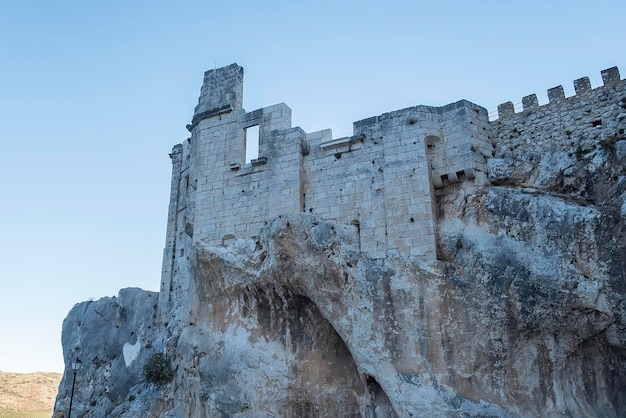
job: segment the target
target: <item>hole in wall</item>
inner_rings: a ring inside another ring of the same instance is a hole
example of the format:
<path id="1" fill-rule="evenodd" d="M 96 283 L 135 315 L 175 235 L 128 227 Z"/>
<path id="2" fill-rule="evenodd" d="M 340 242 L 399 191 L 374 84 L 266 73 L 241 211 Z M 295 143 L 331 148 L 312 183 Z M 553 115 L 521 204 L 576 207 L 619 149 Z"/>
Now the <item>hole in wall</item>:
<path id="1" fill-rule="evenodd" d="M 441 140 L 438 136 L 432 135 L 427 135 L 424 139 L 425 144 L 428 146 L 433 146 L 436 144 L 441 142 Z"/>
<path id="2" fill-rule="evenodd" d="M 602 125 L 602 121 L 600 120 L 596 120 L 591 122 L 592 123 L 592 127 L 602 126 L 600 125 Z"/>
<path id="3" fill-rule="evenodd" d="M 222 244 L 223 246 L 227 246 L 231 244 L 235 241 L 235 236 L 232 234 L 227 234 L 222 237 Z"/>
<path id="4" fill-rule="evenodd" d="M 360 236 L 360 224 L 359 220 L 355 220 L 357 219 L 351 221 L 351 225 L 355 226 L 357 230 L 357 232 Z"/>
<path id="5" fill-rule="evenodd" d="M 259 158 L 259 125 L 255 125 L 244 129 L 244 139 L 245 159 L 245 163 L 249 163 L 253 160 Z"/>

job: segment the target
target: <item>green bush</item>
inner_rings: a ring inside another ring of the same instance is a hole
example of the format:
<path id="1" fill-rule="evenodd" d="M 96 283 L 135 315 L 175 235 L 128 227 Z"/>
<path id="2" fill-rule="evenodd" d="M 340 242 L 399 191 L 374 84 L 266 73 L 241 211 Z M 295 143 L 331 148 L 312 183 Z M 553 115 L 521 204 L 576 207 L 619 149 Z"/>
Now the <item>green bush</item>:
<path id="1" fill-rule="evenodd" d="M 173 372 L 170 363 L 162 353 L 156 353 L 148 360 L 144 366 L 143 371 L 146 378 L 147 382 L 162 385 L 170 382 L 173 378 Z"/>

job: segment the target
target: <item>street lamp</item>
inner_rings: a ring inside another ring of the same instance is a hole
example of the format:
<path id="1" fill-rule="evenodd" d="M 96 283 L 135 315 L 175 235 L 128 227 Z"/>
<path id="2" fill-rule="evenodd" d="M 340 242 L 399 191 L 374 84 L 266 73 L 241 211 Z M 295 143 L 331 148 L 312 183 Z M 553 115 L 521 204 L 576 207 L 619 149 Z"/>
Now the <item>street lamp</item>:
<path id="1" fill-rule="evenodd" d="M 69 407 L 68 418 L 71 418 L 71 413 L 73 400 L 75 384 L 76 376 L 77 372 L 80 368 L 82 365 L 81 359 L 77 358 L 76 359 L 72 361 L 71 365 L 73 372 L 73 379 L 71 393 L 70 402 Z"/>

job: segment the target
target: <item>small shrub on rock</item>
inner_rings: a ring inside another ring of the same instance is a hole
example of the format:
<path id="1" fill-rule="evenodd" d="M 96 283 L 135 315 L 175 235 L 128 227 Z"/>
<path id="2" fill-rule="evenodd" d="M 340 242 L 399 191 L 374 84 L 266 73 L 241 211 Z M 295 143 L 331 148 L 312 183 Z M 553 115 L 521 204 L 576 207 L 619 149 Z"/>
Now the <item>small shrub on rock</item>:
<path id="1" fill-rule="evenodd" d="M 143 371 L 146 378 L 147 382 L 162 385 L 170 382 L 173 378 L 173 372 L 170 363 L 162 353 L 156 353 L 148 360 L 144 366 Z"/>

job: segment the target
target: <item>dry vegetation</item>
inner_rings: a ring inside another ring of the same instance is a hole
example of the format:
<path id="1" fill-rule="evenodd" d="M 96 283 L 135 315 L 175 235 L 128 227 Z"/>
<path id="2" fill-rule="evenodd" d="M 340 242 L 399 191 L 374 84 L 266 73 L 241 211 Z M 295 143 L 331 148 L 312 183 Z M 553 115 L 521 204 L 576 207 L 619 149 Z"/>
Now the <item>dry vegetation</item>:
<path id="1" fill-rule="evenodd" d="M 50 373 L 40 372 L 24 374 L 20 373 L 0 372 L 0 418 L 36 418 L 51 417 L 58 388 L 62 375 L 58 373 Z"/>

